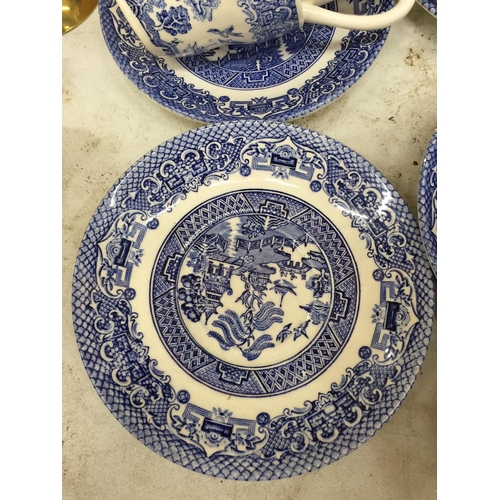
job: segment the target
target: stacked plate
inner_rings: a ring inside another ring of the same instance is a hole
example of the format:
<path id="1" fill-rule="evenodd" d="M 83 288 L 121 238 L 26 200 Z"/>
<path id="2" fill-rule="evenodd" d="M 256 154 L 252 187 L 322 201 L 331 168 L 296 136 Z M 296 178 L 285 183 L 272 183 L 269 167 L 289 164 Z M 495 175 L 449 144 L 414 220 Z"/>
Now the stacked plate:
<path id="1" fill-rule="evenodd" d="M 437 17 L 437 0 L 418 0 L 418 3 L 424 8 L 431 14 L 436 17 Z"/>
<path id="2" fill-rule="evenodd" d="M 433 135 L 428 145 L 422 165 L 419 182 L 418 213 L 421 232 L 430 262 L 437 278 L 437 129 Z"/>

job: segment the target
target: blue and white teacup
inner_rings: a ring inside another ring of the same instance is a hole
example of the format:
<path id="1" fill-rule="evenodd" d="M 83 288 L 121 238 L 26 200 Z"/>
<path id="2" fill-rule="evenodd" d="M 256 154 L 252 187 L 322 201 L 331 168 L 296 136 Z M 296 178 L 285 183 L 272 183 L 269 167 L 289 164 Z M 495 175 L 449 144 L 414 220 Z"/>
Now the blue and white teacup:
<path id="1" fill-rule="evenodd" d="M 256 44 L 277 38 L 287 33 L 302 29 L 304 22 L 357 30 L 370 30 L 384 28 L 403 18 L 413 6 L 415 0 L 398 0 L 394 7 L 385 12 L 371 15 L 346 14 L 327 10 L 320 7 L 332 0 L 117 0 L 118 5 L 138 37 L 153 54 L 177 57 L 203 53 L 224 45 L 243 44 Z M 354 5 L 354 12 L 362 14 L 367 11 L 369 0 L 346 0 Z M 378 5 L 385 1 L 379 0 Z"/>

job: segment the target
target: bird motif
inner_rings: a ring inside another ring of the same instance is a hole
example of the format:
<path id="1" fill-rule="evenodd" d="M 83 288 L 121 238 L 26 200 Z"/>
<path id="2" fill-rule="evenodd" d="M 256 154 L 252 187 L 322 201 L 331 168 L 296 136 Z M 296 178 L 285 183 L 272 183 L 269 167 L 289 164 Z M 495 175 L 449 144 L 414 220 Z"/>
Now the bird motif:
<path id="1" fill-rule="evenodd" d="M 272 290 L 276 293 L 281 295 L 281 298 L 279 307 L 282 307 L 283 300 L 284 296 L 288 293 L 292 293 L 293 295 L 297 295 L 294 289 L 298 288 L 290 282 L 286 280 L 281 279 L 273 282 L 274 287 L 271 287 L 270 290 Z"/>
<path id="2" fill-rule="evenodd" d="M 294 341 L 296 341 L 299 337 L 304 336 L 308 339 L 310 339 L 309 338 L 306 332 L 307 327 L 310 323 L 310 319 L 308 319 L 308 320 L 304 322 L 298 327 L 294 329 Z"/>
<path id="3" fill-rule="evenodd" d="M 283 327 L 283 328 L 278 334 L 276 338 L 276 340 L 281 342 L 283 343 L 284 341 L 292 332 L 290 328 L 292 324 L 293 323 L 290 323 Z"/>
<path id="4" fill-rule="evenodd" d="M 208 32 L 216 34 L 224 38 L 228 38 L 232 36 L 235 37 L 242 37 L 244 36 L 240 33 L 235 33 L 234 30 L 234 26 L 230 26 L 230 27 L 223 30 L 221 30 L 214 28 L 208 30 Z"/>

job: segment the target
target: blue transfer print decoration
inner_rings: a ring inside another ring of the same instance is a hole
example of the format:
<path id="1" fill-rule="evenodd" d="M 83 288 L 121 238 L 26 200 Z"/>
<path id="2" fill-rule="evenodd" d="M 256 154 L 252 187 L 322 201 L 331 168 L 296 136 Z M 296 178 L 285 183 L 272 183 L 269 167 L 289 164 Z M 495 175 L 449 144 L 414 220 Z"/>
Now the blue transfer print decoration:
<path id="1" fill-rule="evenodd" d="M 274 480 L 311 472 L 348 454 L 375 433 L 402 403 L 419 372 L 430 339 L 434 304 L 432 274 L 416 223 L 401 197 L 380 172 L 349 148 L 315 132 L 278 122 L 249 121 L 215 125 L 193 130 L 158 146 L 132 166 L 107 194 L 92 217 L 80 247 L 75 268 L 72 299 L 74 327 L 80 353 L 90 379 L 114 416 L 138 439 L 160 455 L 191 470 L 216 477 L 240 480 Z M 289 184 L 311 197 L 310 183 L 320 181 L 317 207 L 286 191 Z M 153 356 L 147 339 L 162 340 L 156 346 L 169 361 Z M 156 325 L 144 321 L 147 312 L 138 312 L 137 303 L 148 304 Z M 344 366 L 336 352 L 351 347 L 352 360 Z M 310 390 L 318 370 L 325 389 Z M 201 388 L 219 401 L 211 404 L 199 396 Z M 370 272 L 361 273 L 357 259 L 369 264 Z M 272 181 L 269 187 L 251 185 L 256 179 Z M 150 282 L 142 286 L 144 271 L 149 275 Z M 278 179 L 281 191 L 270 189 Z M 360 293 L 364 285 L 375 293 Z M 239 175 L 244 166 L 248 177 Z M 320 213 L 319 206 L 331 209 Z"/>
<path id="2" fill-rule="evenodd" d="M 418 202 L 418 209 L 419 221 L 421 232 L 430 262 L 437 278 L 437 129 L 433 135 L 428 145 L 422 165 L 419 181 Z"/>
<path id="3" fill-rule="evenodd" d="M 183 219 L 165 240 L 156 263 L 153 281 L 152 309 L 162 340 L 174 359 L 192 376 L 222 392 L 247 397 L 257 397 L 286 392 L 308 383 L 326 370 L 335 360 L 348 340 L 356 317 L 359 289 L 357 270 L 350 251 L 340 233 L 323 214 L 299 200 L 270 191 L 264 193 L 248 190 L 209 200 Z M 265 350 L 276 351 L 264 360 Z M 233 365 L 233 359 L 239 359 L 243 365 Z M 328 255 L 322 251 L 323 246 L 329 249 Z M 282 345 L 286 342 L 288 348 L 284 351 Z"/>
<path id="4" fill-rule="evenodd" d="M 105 237 L 99 244 L 99 263 L 98 274 L 100 284 L 103 290 L 112 296 L 125 296 L 131 299 L 136 293 L 128 288 L 133 268 L 140 265 L 144 252 L 140 245 L 147 230 L 144 214 L 136 211 L 127 211 L 115 221 Z"/>
<path id="5" fill-rule="evenodd" d="M 121 70 L 137 87 L 161 105 L 183 116 L 202 122 L 245 120 L 250 118 L 288 120 L 303 116 L 320 108 L 338 98 L 359 79 L 373 62 L 384 45 L 390 28 L 374 31 L 350 31 L 341 41 L 333 57 L 318 67 L 314 75 L 304 81 L 295 81 L 298 77 L 315 66 L 333 42 L 335 29 L 323 26 L 307 24 L 300 30 L 267 42 L 245 45 L 238 44 L 238 37 L 234 35 L 234 44 L 224 49 L 218 49 L 194 56 L 178 58 L 170 63 L 157 58 L 145 49 L 117 6 L 115 0 L 103 0 L 98 4 L 103 35 L 109 50 Z M 392 6 L 391 0 L 371 5 L 369 13 L 381 12 Z M 222 89 L 245 90 L 236 97 L 229 97 L 226 92 L 216 95 L 213 90 L 213 85 Z M 187 83 L 182 74 L 185 69 L 197 79 L 195 84 Z M 326 8 L 337 11 L 336 2 L 332 2 Z"/>
<path id="6" fill-rule="evenodd" d="M 157 19 L 161 29 L 164 29 L 168 33 L 174 36 L 180 34 L 185 34 L 191 30 L 190 19 L 188 12 L 184 7 L 180 6 L 176 7 L 172 7 L 157 14 Z"/>
<path id="7" fill-rule="evenodd" d="M 194 18 L 200 21 L 206 21 L 204 20 L 212 21 L 213 15 L 213 11 L 219 7 L 221 0 L 184 0 L 185 4 L 190 7 Z"/>
<path id="8" fill-rule="evenodd" d="M 431 14 L 436 17 L 437 17 L 437 0 L 418 0 L 418 3 Z"/>
<path id="9" fill-rule="evenodd" d="M 295 0 L 238 0 L 233 5 L 237 30 L 232 26 L 206 29 L 214 19 L 214 11 L 219 8 L 226 9 L 226 5 L 220 6 L 221 0 L 183 0 L 184 5 L 176 5 L 174 0 L 126 0 L 127 4 L 142 25 L 153 45 L 164 50 L 165 54 L 169 56 L 181 56 L 189 46 L 193 50 L 188 53 L 201 53 L 231 41 L 238 43 L 238 38 L 244 38 L 244 43 L 260 43 L 277 38 L 282 34 L 300 30 Z M 185 38 L 181 35 L 186 35 L 194 29 L 199 36 L 193 47 L 188 44 L 194 42 L 192 37 Z M 203 35 L 207 34 L 217 35 L 215 37 Z M 212 26 L 218 26 L 217 20 Z M 243 31 L 245 35 L 238 31 Z"/>
<path id="10" fill-rule="evenodd" d="M 178 52 L 174 42 L 167 42 L 160 37 L 160 32 L 163 30 L 171 36 L 175 36 L 188 33 L 192 28 L 189 13 L 187 9 L 181 5 L 175 6 L 169 5 L 163 0 L 127 0 L 127 4 L 140 21 L 142 26 L 155 45 L 162 48 L 167 55 L 175 56 Z"/>
<path id="11" fill-rule="evenodd" d="M 235 41 L 232 45 L 207 52 L 197 57 L 188 57 L 180 58 L 179 62 L 188 70 L 204 81 L 213 85 L 235 89 L 264 89 L 276 86 L 298 76 L 309 69 L 323 54 L 331 42 L 333 35 L 333 29 L 317 25 L 306 24 L 302 30 L 298 30 L 273 39 L 256 44 L 239 44 Z"/>
<path id="12" fill-rule="evenodd" d="M 190 398 L 190 396 L 189 392 L 185 390 L 180 390 L 177 395 L 177 399 L 181 404 L 185 404 L 189 402 Z"/>
<path id="13" fill-rule="evenodd" d="M 281 34 L 299 30 L 299 26 L 297 8 L 294 0 L 237 0 L 237 4 L 247 16 L 246 22 L 251 26 L 250 31 L 253 35 L 255 42 L 259 43 L 274 39 L 280 36 Z"/>

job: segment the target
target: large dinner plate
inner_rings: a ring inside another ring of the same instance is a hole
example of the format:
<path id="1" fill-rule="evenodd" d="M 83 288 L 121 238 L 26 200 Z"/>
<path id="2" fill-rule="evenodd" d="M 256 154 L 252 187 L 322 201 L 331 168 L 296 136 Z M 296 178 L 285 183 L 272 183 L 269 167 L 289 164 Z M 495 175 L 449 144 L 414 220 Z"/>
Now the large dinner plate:
<path id="1" fill-rule="evenodd" d="M 265 44 L 255 45 L 238 45 L 219 49 L 208 54 L 179 58 L 158 58 L 145 49 L 116 4 L 116 0 L 100 0 L 99 11 L 103 35 L 110 52 L 122 72 L 142 91 L 158 103 L 171 111 L 200 122 L 218 122 L 253 119 L 288 120 L 301 117 L 322 107 L 342 95 L 367 71 L 379 53 L 387 37 L 389 29 L 373 31 L 351 31 L 310 24 L 306 24 L 303 30 Z M 394 5 L 393 0 L 371 3 L 363 3 L 341 0 L 342 12 L 378 13 Z M 338 9 L 337 0 L 328 5 L 329 9 Z"/>
<path id="2" fill-rule="evenodd" d="M 265 480 L 286 478 L 319 469 L 350 453 L 376 433 L 401 404 L 418 375 L 430 340 L 434 302 L 433 277 L 417 225 L 401 196 L 377 169 L 351 149 L 327 136 L 285 123 L 252 120 L 203 127 L 171 139 L 143 156 L 120 178 L 97 207 L 81 243 L 74 272 L 72 305 L 76 338 L 85 368 L 99 395 L 118 421 L 149 448 L 175 463 L 206 475 L 240 480 Z"/>
<path id="3" fill-rule="evenodd" d="M 430 262 L 437 278 L 437 129 L 433 135 L 427 147 L 424 159 L 422 163 L 419 181 L 418 204 L 418 213 L 421 232 Z"/>

